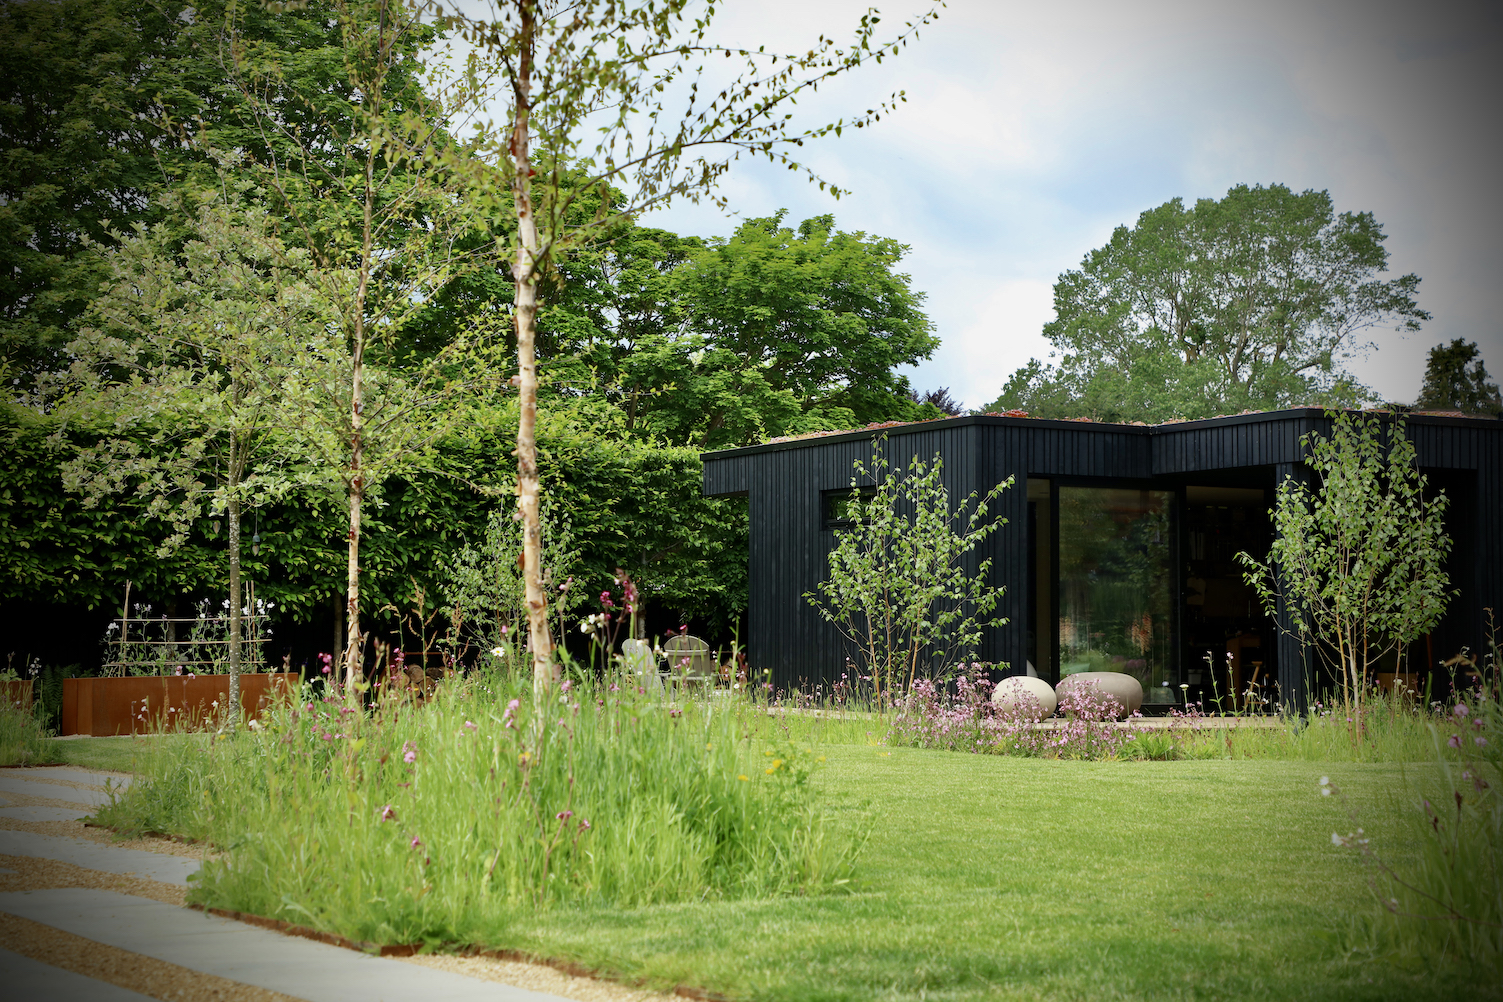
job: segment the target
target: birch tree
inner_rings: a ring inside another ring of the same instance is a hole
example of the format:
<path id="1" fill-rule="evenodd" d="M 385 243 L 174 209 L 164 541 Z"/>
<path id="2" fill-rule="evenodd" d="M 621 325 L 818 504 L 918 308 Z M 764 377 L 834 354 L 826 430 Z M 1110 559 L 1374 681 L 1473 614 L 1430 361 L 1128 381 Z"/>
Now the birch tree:
<path id="1" fill-rule="evenodd" d="M 806 598 L 825 622 L 834 623 L 858 660 L 858 671 L 870 679 L 879 707 L 885 710 L 922 675 L 944 671 L 973 657 L 985 629 L 1005 624 L 1007 618 L 993 615 L 1007 589 L 989 584 L 991 557 L 976 559 L 979 548 L 1008 521 L 989 514 L 989 509 L 1015 481 L 1011 476 L 982 495 L 978 490 L 954 505 L 943 482 L 943 461 L 938 453 L 930 464 L 913 455 L 905 472 L 890 469 L 885 438 L 876 443 L 870 469 L 858 460 L 854 465 L 850 491 L 834 516 L 836 544 L 828 556 L 829 574 Z"/>
<path id="2" fill-rule="evenodd" d="M 904 98 L 901 92 L 849 118 L 805 127 L 795 123 L 793 106 L 825 83 L 866 63 L 896 56 L 938 13 L 933 9 L 907 22 L 893 36 L 880 40 L 876 11 L 865 13 L 846 46 L 822 36 L 801 51 L 780 53 L 716 41 L 711 28 L 720 3 L 662 0 L 626 4 L 611 0 L 498 0 L 481 19 L 435 7 L 438 21 L 473 48 L 461 76 L 476 93 L 495 80 L 497 101 L 505 110 L 487 141 L 510 189 L 510 205 L 495 200 L 491 210 L 516 222 L 509 258 L 515 290 L 514 306 L 521 413 L 517 432 L 518 508 L 523 525 L 523 561 L 534 679 L 540 692 L 557 678 L 542 586 L 536 417 L 538 382 L 536 339 L 539 284 L 569 249 L 612 220 L 685 199 L 727 206 L 715 185 L 741 156 L 764 157 L 841 194 L 794 158 L 805 142 L 874 124 Z M 591 196 L 598 207 L 592 217 L 580 221 L 576 203 Z M 619 198 L 598 197 L 609 187 L 621 193 Z"/>
<path id="3" fill-rule="evenodd" d="M 337 335 L 321 368 L 340 375 L 303 386 L 290 420 L 304 450 L 340 470 L 348 509 L 344 681 L 352 687 L 361 674 L 360 548 L 364 511 L 370 493 L 386 478 L 411 467 L 461 414 L 442 408 L 457 384 L 448 363 L 467 346 L 451 344 L 446 357 L 426 358 L 419 367 L 405 366 L 399 347 L 401 330 L 434 294 L 460 275 L 493 259 L 491 243 L 476 240 L 476 220 L 466 193 L 486 191 L 490 172 L 445 131 L 474 102 L 463 78 L 441 87 L 424 77 L 420 56 L 439 41 L 437 28 L 400 0 L 331 0 L 326 11 L 338 33 L 338 44 L 291 54 L 270 50 L 228 24 L 223 60 L 263 135 L 260 158 L 247 163 L 282 219 L 282 239 L 308 255 L 307 281 L 328 314 L 329 330 Z"/>
<path id="4" fill-rule="evenodd" d="M 1417 468 L 1414 449 L 1401 420 L 1341 413 L 1335 416 L 1330 437 L 1312 433 L 1302 440 L 1317 485 L 1314 489 L 1291 479 L 1279 485 L 1273 516 L 1276 538 L 1265 562 L 1243 553 L 1237 557 L 1247 567 L 1246 580 L 1258 593 L 1267 614 L 1273 616 L 1280 593 L 1293 613 L 1295 635 L 1338 669 L 1344 697 L 1359 708 L 1373 666 L 1386 656 L 1400 657 L 1405 646 L 1435 627 L 1451 594 L 1443 566 L 1452 544 L 1444 529 L 1445 494 L 1426 497 L 1426 478 Z"/>

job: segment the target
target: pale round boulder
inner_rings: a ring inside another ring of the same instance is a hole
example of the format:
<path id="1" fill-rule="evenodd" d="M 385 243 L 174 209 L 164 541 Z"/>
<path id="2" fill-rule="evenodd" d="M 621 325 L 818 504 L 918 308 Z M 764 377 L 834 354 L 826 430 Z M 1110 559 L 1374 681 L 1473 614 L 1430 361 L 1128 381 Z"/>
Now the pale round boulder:
<path id="1" fill-rule="evenodd" d="M 993 690 L 992 702 L 1003 716 L 1011 716 L 1022 713 L 1033 719 L 1044 719 L 1054 715 L 1057 704 L 1055 689 L 1044 680 L 1035 676 L 1011 676 L 1000 681 Z"/>
<path id="2" fill-rule="evenodd" d="M 1055 689 L 1056 696 L 1062 701 L 1071 691 L 1094 682 L 1096 690 L 1114 701 L 1118 709 L 1118 718 L 1124 718 L 1139 710 L 1142 704 L 1144 695 L 1141 683 L 1134 676 L 1119 672 L 1081 672 L 1066 676 Z"/>

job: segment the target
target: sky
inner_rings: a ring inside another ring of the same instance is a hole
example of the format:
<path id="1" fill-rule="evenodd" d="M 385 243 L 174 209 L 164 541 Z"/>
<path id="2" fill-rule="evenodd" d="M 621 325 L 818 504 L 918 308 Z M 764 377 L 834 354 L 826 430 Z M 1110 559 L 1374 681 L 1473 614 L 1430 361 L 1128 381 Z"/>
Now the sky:
<path id="1" fill-rule="evenodd" d="M 901 267 L 920 291 L 942 346 L 908 375 L 920 391 L 943 386 L 972 409 L 994 400 L 1011 371 L 1050 350 L 1040 328 L 1053 317 L 1052 285 L 1119 226 L 1171 198 L 1219 198 L 1237 182 L 1329 191 L 1338 211 L 1371 211 L 1386 230 L 1390 277 L 1412 272 L 1421 276 L 1419 303 L 1435 316 L 1418 334 L 1368 331 L 1377 348 L 1352 358 L 1347 368 L 1389 401 L 1411 402 L 1419 391 L 1428 348 L 1457 337 L 1478 343 L 1495 380 L 1503 369 L 1503 4 L 1285 1 L 1055 0 L 1049 3 L 953 0 L 901 57 L 861 71 L 800 104 L 807 121 L 840 117 L 901 89 L 908 101 L 876 126 L 805 147 L 800 156 L 820 175 L 851 192 L 837 201 L 783 168 L 739 163 L 720 187 L 740 217 L 758 217 L 786 208 L 792 221 L 831 212 L 840 229 L 893 238 L 911 248 Z M 716 31 L 724 40 L 800 50 L 821 32 L 847 39 L 867 3 L 844 0 L 728 0 Z M 729 235 L 736 221 L 710 206 L 685 204 L 644 217 L 643 223 L 686 234 Z M 883 4 L 884 25 L 894 29 L 926 8 L 914 0 Z"/>

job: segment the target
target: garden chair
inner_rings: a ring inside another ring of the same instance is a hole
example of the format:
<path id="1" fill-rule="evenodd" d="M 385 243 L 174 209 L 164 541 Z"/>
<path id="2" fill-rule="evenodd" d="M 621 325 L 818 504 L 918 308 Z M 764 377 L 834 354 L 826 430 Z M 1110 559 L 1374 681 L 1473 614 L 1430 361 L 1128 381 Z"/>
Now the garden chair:
<path id="1" fill-rule="evenodd" d="M 708 688 L 716 675 L 716 665 L 710 648 L 706 642 L 699 638 L 685 634 L 668 638 L 662 646 L 667 664 L 667 676 L 672 683 L 685 689 Z"/>
<path id="2" fill-rule="evenodd" d="M 646 641 L 628 637 L 621 643 L 623 667 L 628 680 L 639 686 L 650 694 L 660 691 L 662 687 L 662 682 L 656 667 L 655 657 L 651 645 Z"/>

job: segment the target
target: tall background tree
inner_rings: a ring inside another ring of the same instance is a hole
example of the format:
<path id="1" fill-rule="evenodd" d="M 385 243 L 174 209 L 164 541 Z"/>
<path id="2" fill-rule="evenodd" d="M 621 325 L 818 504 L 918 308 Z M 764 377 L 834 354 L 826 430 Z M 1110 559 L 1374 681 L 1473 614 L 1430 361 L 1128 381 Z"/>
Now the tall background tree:
<path id="1" fill-rule="evenodd" d="M 1327 191 L 1295 192 L 1278 185 L 1234 186 L 1222 200 L 1202 199 L 1189 208 L 1178 198 L 1143 213 L 1133 228 L 1118 227 L 1107 245 L 1088 253 L 1080 269 L 1063 274 L 1054 288 L 1056 319 L 1043 327 L 1057 363 L 1033 361 L 1013 375 L 989 410 L 1023 408 L 1036 415 L 1148 421 L 1203 417 L 1316 402 L 1353 403 L 1366 393 L 1342 368 L 1343 358 L 1364 347 L 1361 332 L 1382 327 L 1414 332 L 1429 315 L 1415 300 L 1420 279 L 1412 274 L 1383 280 L 1388 260 L 1383 229 L 1371 213 L 1335 212 Z"/>
<path id="2" fill-rule="evenodd" d="M 1438 345 L 1430 350 L 1422 388 L 1414 406 L 1420 410 L 1456 410 L 1473 415 L 1503 416 L 1503 404 L 1498 385 L 1490 380 L 1477 345 L 1455 338 L 1449 345 Z"/>
<path id="3" fill-rule="evenodd" d="M 236 203 L 210 191 L 197 199 L 182 191 L 168 222 L 138 226 L 105 255 L 105 290 L 90 303 L 66 352 L 73 361 L 52 402 L 58 437 L 82 431 L 88 438 L 62 465 L 63 480 L 92 506 L 128 491 L 147 500 L 146 512 L 171 526 L 158 552 L 167 555 L 184 542 L 205 512 L 226 517 L 229 706 L 238 706 L 242 654 L 242 513 L 285 495 L 297 478 L 289 451 L 272 447 L 288 416 L 284 403 L 298 394 L 294 384 L 310 378 L 331 318 L 306 283 L 308 254 L 282 246 L 263 207 L 237 212 Z"/>
<path id="4" fill-rule="evenodd" d="M 923 298 L 894 267 L 906 249 L 892 240 L 836 231 L 832 215 L 809 219 L 792 230 L 777 216 L 743 222 L 729 239 L 714 239 L 686 249 L 683 261 L 664 276 L 672 324 L 645 331 L 637 324 L 615 359 L 617 385 L 634 424 L 666 441 L 710 449 L 743 445 L 786 434 L 857 426 L 920 413 L 896 368 L 928 357 L 939 343 L 920 308 Z"/>
<path id="5" fill-rule="evenodd" d="M 203 0 L 51 0 L 0 4 L 0 326 L 0 366 L 27 385 L 36 373 L 67 367 L 60 350 L 75 335 L 69 326 L 87 307 L 105 276 L 96 251 L 139 222 L 150 224 L 163 220 L 162 192 L 189 181 L 211 186 L 215 170 L 207 149 L 240 150 L 263 162 L 279 137 L 261 128 L 233 74 L 228 29 L 263 53 L 297 54 L 264 97 L 296 115 L 297 103 L 287 101 L 288 91 L 322 85 L 324 73 L 342 50 L 338 22 L 325 2 L 275 12 L 263 4 Z"/>

